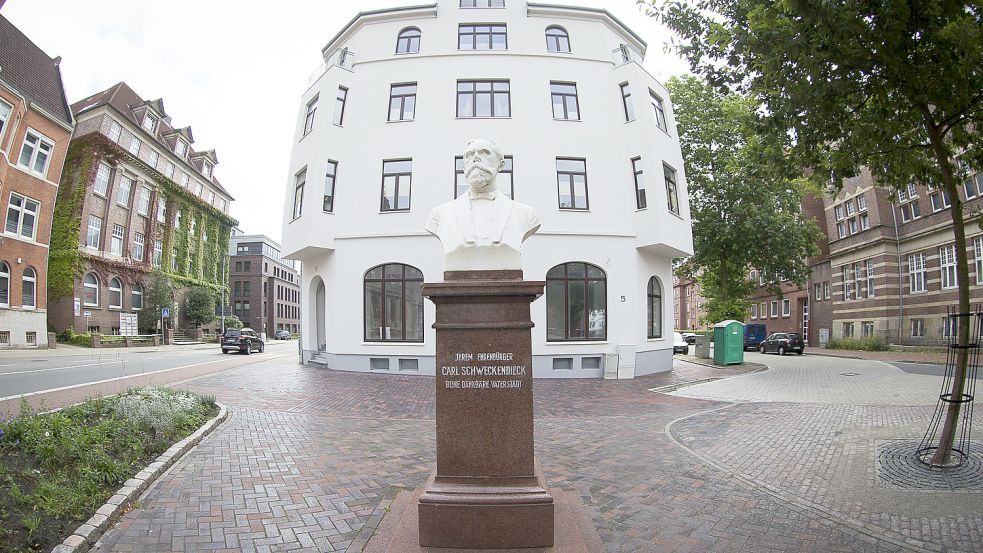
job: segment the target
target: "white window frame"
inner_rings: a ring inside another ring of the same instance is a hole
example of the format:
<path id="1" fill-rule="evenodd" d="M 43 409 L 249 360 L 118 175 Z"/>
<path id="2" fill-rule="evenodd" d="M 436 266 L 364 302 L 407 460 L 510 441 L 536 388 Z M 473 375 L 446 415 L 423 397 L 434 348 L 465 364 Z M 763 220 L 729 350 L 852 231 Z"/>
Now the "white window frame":
<path id="1" fill-rule="evenodd" d="M 107 307 L 110 309 L 122 309 L 123 303 L 123 292 L 124 286 L 118 277 L 114 277 L 109 279 L 107 286 L 109 297 L 108 295 Z M 119 297 L 119 304 L 113 304 L 113 293 L 118 291 Z M 114 287 L 113 282 L 120 284 L 118 287 Z"/>
<path id="2" fill-rule="evenodd" d="M 839 221 L 837 225 L 838 238 L 842 239 L 847 236 L 847 230 L 846 225 L 844 221 Z"/>
<path id="3" fill-rule="evenodd" d="M 2 146 L 4 136 L 9 125 L 7 124 L 13 111 L 13 105 L 6 102 L 0 99 L 0 146 Z"/>
<path id="4" fill-rule="evenodd" d="M 151 190 L 145 186 L 141 186 L 138 194 L 137 213 L 143 216 L 147 216 L 149 213 L 151 198 Z"/>
<path id="5" fill-rule="evenodd" d="M 121 256 L 123 255 L 124 240 L 125 234 L 125 226 L 114 223 L 113 227 L 110 245 L 110 253 L 114 255 Z"/>
<path id="6" fill-rule="evenodd" d="M 5 261 L 0 261 L 0 292 L 4 292 L 7 301 L 0 301 L 0 307 L 9 307 L 10 297 L 10 290 L 11 272 L 10 267 Z"/>
<path id="7" fill-rule="evenodd" d="M 844 218 L 844 211 L 843 204 L 839 204 L 839 205 L 834 206 L 834 212 L 835 218 L 838 222 Z"/>
<path id="8" fill-rule="evenodd" d="M 951 207 L 951 203 L 950 198 L 947 192 L 943 190 L 939 190 L 932 192 L 930 196 L 933 213 L 938 212 Z"/>
<path id="9" fill-rule="evenodd" d="M 784 298 L 786 299 L 782 299 L 782 317 L 785 318 L 789 317 L 791 314 L 791 308 L 790 299 Z"/>
<path id="10" fill-rule="evenodd" d="M 866 297 L 871 298 L 875 297 L 874 276 L 874 269 L 872 260 L 863 260 L 863 266 L 864 276 L 866 283 Z"/>
<path id="11" fill-rule="evenodd" d="M 925 335 L 925 324 L 923 318 L 913 318 L 909 319 L 911 328 L 910 337 L 915 338 L 923 338 Z M 916 333 L 916 329 L 919 331 Z"/>
<path id="12" fill-rule="evenodd" d="M 940 275 L 940 282 L 942 290 L 958 288 L 958 282 L 956 260 L 956 250 L 954 244 L 941 246 L 939 249 Z"/>
<path id="13" fill-rule="evenodd" d="M 139 157 L 139 153 L 142 147 L 142 142 L 137 136 L 133 136 L 130 143 L 128 147 L 128 151 L 135 157 Z"/>
<path id="14" fill-rule="evenodd" d="M 156 131 L 159 124 L 159 118 L 153 113 L 148 109 L 145 113 L 143 118 L 141 122 L 141 127 L 146 130 L 151 134 L 155 134 Z"/>
<path id="15" fill-rule="evenodd" d="M 821 283 L 816 283 L 814 284 L 815 296 L 815 300 L 817 301 L 821 301 L 822 299 L 822 288 Z"/>
<path id="16" fill-rule="evenodd" d="M 855 205 L 853 201 L 848 201 L 844 203 L 846 210 L 846 216 L 849 217 L 853 216 L 856 212 Z"/>
<path id="17" fill-rule="evenodd" d="M 771 302 L 770 319 L 777 319 L 779 316 L 779 309 L 777 300 L 772 300 Z"/>
<path id="18" fill-rule="evenodd" d="M 90 307 L 98 307 L 100 300 L 100 284 L 99 277 L 93 273 L 89 272 L 83 276 L 83 289 L 82 300 L 83 306 Z M 86 289 L 90 289 L 94 290 L 94 295 L 95 301 L 92 303 L 87 302 L 87 296 Z M 86 277 L 91 275 L 95 281 L 95 284 L 90 284 L 86 281 Z"/>
<path id="19" fill-rule="evenodd" d="M 138 311 L 142 310 L 143 300 L 143 292 L 142 285 L 138 284 L 134 284 L 131 288 L 131 311 Z M 139 301 L 134 301 L 135 298 L 139 298 Z"/>
<path id="20" fill-rule="evenodd" d="M 110 119 L 109 128 L 107 134 L 108 138 L 114 142 L 118 142 L 121 137 L 122 131 L 123 129 L 121 124 L 114 119 Z"/>
<path id="21" fill-rule="evenodd" d="M 920 293 L 927 291 L 927 271 L 925 265 L 925 257 L 924 253 L 916 253 L 908 256 L 909 290 L 910 293 Z"/>
<path id="22" fill-rule="evenodd" d="M 35 242 L 37 235 L 38 220 L 41 210 L 41 202 L 32 198 L 13 192 L 11 192 L 8 201 L 8 207 L 5 215 L 4 224 L 4 234 L 21 237 Z M 15 230 L 11 231 L 7 229 L 12 212 L 16 212 Z M 24 234 L 26 216 L 31 216 L 33 221 L 30 227 L 30 234 Z M 19 206 L 14 205 L 14 198 L 19 198 L 21 205 Z M 33 211 L 27 208 L 29 204 L 34 204 Z"/>
<path id="23" fill-rule="evenodd" d="M 859 216 L 860 224 L 860 230 L 868 230 L 870 227 L 869 214 L 865 212 L 861 212 Z"/>
<path id="24" fill-rule="evenodd" d="M 983 284 L 983 236 L 978 236 L 973 238 L 973 244 L 975 261 L 976 277 L 976 284 Z"/>
<path id="25" fill-rule="evenodd" d="M 55 141 L 30 127 L 28 127 L 20 153 L 18 157 L 18 165 L 25 168 L 30 172 L 45 178 L 49 167 L 52 155 L 54 153 Z M 42 152 L 44 150 L 44 157 L 43 166 L 39 171 L 36 167 L 38 159 Z M 23 160 L 25 152 L 30 147 L 29 161 L 25 164 Z M 36 142 L 30 144 L 32 136 Z"/>
<path id="26" fill-rule="evenodd" d="M 133 245 L 133 255 L 134 259 L 138 261 L 142 261 L 144 257 L 145 249 L 145 235 L 137 231 L 134 236 Z"/>
<path id="27" fill-rule="evenodd" d="M 99 249 L 101 240 L 102 218 L 94 215 L 90 214 L 87 226 L 86 243 L 86 248 L 98 250 Z M 94 227 L 93 222 L 99 222 Z"/>
<path id="28" fill-rule="evenodd" d="M 163 244 L 161 240 L 155 240 L 154 244 L 152 260 L 152 266 L 157 267 L 161 267 L 162 262 Z"/>
<path id="29" fill-rule="evenodd" d="M 847 301 L 851 299 L 853 282 L 854 280 L 853 268 L 852 264 L 845 264 L 842 268 L 841 272 L 843 284 L 843 300 Z"/>
<path id="30" fill-rule="evenodd" d="M 661 97 L 651 89 L 649 89 L 650 101 L 658 128 L 667 133 L 668 131 L 664 103 Z"/>
<path id="31" fill-rule="evenodd" d="M 117 188 L 116 199 L 116 203 L 122 207 L 129 208 L 130 204 L 130 196 L 132 192 L 132 188 L 135 183 L 134 179 L 126 175 L 120 175 L 119 184 Z"/>
<path id="32" fill-rule="evenodd" d="M 307 168 L 306 166 L 295 174 L 295 179 L 293 200 L 292 209 L 292 219 L 295 220 L 300 217 L 302 214 L 304 191 L 306 184 L 306 178 Z"/>
<path id="33" fill-rule="evenodd" d="M 185 160 L 188 148 L 188 144 L 181 138 L 177 138 L 175 144 L 174 153 L 179 157 Z"/>
<path id="34" fill-rule="evenodd" d="M 750 314 L 750 319 L 755 320 L 758 318 L 758 306 L 756 303 L 752 303 L 750 307 L 751 307 Z"/>
<path id="35" fill-rule="evenodd" d="M 112 175 L 112 168 L 104 162 L 100 161 L 98 164 L 96 175 L 94 180 L 93 189 L 94 193 L 103 197 L 107 197 L 108 190 Z M 103 178 L 103 169 L 105 174 Z"/>
<path id="36" fill-rule="evenodd" d="M 942 337 L 947 339 L 951 338 L 955 338 L 958 333 L 959 316 L 948 316 L 943 318 L 942 331 Z"/>
<path id="37" fill-rule="evenodd" d="M 864 193 L 860 193 L 856 198 L 857 206 L 857 211 L 861 213 L 867 211 L 867 206 L 866 197 Z"/>
<path id="38" fill-rule="evenodd" d="M 37 272 L 33 267 L 27 266 L 22 273 L 22 284 L 21 305 L 22 309 L 29 310 L 34 310 L 37 306 L 37 297 L 38 293 L 37 286 Z M 28 281 L 31 285 L 32 293 L 30 297 L 30 303 L 27 303 L 25 293 Z M 32 272 L 34 276 L 28 276 L 28 271 Z"/>
<path id="39" fill-rule="evenodd" d="M 315 95 L 307 104 L 307 109 L 303 128 L 302 137 L 310 133 L 314 127 L 315 118 L 318 105 L 319 95 Z"/>

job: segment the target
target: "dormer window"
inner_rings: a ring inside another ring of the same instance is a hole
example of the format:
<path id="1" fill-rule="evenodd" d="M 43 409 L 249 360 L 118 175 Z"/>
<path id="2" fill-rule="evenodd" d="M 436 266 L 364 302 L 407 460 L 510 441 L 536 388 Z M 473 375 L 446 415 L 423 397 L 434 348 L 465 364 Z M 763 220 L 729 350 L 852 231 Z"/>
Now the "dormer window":
<path id="1" fill-rule="evenodd" d="M 202 169 L 202 174 L 206 177 L 210 179 L 212 174 L 212 165 L 207 162 L 203 162 Z"/>
<path id="2" fill-rule="evenodd" d="M 184 158 L 187 151 L 188 145 L 182 139 L 177 139 L 175 144 L 174 153 L 180 157 Z"/>
<path id="3" fill-rule="evenodd" d="M 142 123 L 142 127 L 150 133 L 154 133 L 156 131 L 159 120 L 154 114 L 149 111 L 147 111 L 144 116 Z"/>

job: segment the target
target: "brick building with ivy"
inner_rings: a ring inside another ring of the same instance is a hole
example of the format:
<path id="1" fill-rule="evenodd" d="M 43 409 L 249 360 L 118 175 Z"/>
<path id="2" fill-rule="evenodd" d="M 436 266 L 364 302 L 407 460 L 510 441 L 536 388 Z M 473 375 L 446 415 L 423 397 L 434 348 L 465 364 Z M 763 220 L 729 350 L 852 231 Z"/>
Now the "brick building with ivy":
<path id="1" fill-rule="evenodd" d="M 146 101 L 122 82 L 71 105 L 77 124 L 68 152 L 55 210 L 49 267 L 49 325 L 59 332 L 71 327 L 76 332 L 115 334 L 120 330 L 120 313 L 134 313 L 145 309 L 144 292 L 152 272 L 161 271 L 173 281 L 175 299 L 170 322 L 176 329 L 189 327 L 181 314 L 185 296 L 192 286 L 205 286 L 217 292 L 224 291 L 223 272 L 231 230 L 237 223 L 227 214 L 232 197 L 212 174 L 218 161 L 214 150 L 195 150 L 191 126 L 175 126 L 161 99 Z"/>

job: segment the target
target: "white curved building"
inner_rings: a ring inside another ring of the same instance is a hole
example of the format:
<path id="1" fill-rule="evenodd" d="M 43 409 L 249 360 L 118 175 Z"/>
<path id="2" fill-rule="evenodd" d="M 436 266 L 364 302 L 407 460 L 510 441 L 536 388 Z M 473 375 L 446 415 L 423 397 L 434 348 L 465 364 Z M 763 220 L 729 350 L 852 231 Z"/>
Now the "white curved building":
<path id="1" fill-rule="evenodd" d="M 424 231 L 430 209 L 467 189 L 458 161 L 469 138 L 494 138 L 508 154 L 508 173 L 500 175 L 498 188 L 538 210 L 543 227 L 523 245 L 524 278 L 548 281 L 546 295 L 532 304 L 534 371 L 535 377 L 596 377 L 617 372 L 621 379 L 671 368 L 673 314 L 671 260 L 693 251 L 683 164 L 668 93 L 639 63 L 647 45 L 606 10 L 500 0 L 442 0 L 435 4 L 361 12 L 324 46 L 324 69 L 303 96 L 297 119 L 284 212 L 283 245 L 285 257 L 302 261 L 303 360 L 343 370 L 434 374 L 434 305 L 420 296 L 420 282 L 443 281 L 443 256 L 439 241 Z"/>

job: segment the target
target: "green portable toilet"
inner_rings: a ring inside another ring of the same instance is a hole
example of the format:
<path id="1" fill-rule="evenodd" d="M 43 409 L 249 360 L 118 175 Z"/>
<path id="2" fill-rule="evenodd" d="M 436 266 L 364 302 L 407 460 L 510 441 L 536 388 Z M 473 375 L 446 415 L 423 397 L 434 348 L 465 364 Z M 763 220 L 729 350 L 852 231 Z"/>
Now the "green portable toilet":
<path id="1" fill-rule="evenodd" d="M 735 320 L 725 320 L 714 325 L 714 347 L 713 362 L 720 365 L 739 364 L 743 364 L 744 344 L 744 324 Z"/>

